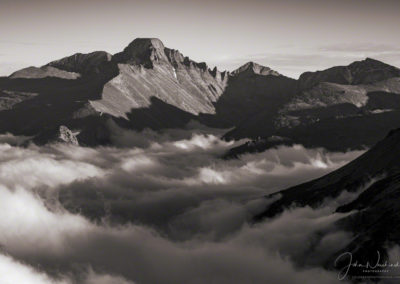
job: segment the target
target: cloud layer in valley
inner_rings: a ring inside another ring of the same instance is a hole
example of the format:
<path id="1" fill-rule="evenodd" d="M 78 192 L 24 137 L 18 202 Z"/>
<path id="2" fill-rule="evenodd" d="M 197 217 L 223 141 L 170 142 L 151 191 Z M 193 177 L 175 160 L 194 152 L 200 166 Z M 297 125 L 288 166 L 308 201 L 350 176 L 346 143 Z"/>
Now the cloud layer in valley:
<path id="1" fill-rule="evenodd" d="M 251 224 L 251 218 L 273 201 L 263 197 L 270 193 L 318 177 L 339 167 L 358 156 L 363 152 L 329 153 L 321 149 L 306 149 L 301 146 L 274 148 L 260 154 L 247 154 L 236 160 L 226 161 L 219 158 L 233 143 L 220 140 L 216 134 L 195 133 L 190 135 L 174 132 L 158 134 L 149 131 L 141 134 L 130 132 L 124 133 L 123 148 L 101 147 L 95 149 L 62 144 L 57 144 L 40 147 L 33 145 L 23 149 L 3 142 L 0 146 L 0 242 L 1 246 L 0 267 L 9 273 L 0 273 L 0 283 L 26 282 L 33 283 L 263 283 L 337 283 L 337 275 L 319 267 L 331 254 L 349 241 L 349 234 L 335 229 L 335 222 L 344 214 L 333 213 L 332 207 L 328 204 L 320 209 L 302 208 L 285 211 L 282 215 L 258 224 Z"/>

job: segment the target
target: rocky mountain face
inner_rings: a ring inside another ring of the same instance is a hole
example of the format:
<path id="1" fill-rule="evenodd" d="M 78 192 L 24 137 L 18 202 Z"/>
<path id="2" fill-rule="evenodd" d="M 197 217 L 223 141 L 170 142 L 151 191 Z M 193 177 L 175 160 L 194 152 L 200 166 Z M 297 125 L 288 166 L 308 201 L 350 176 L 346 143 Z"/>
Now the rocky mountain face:
<path id="1" fill-rule="evenodd" d="M 230 73 L 208 68 L 207 63 L 198 63 L 183 55 L 179 51 L 165 47 L 160 40 L 152 38 L 139 38 L 130 43 L 123 51 L 113 55 L 100 51 L 87 54 L 77 54 L 51 62 L 41 67 L 31 67 L 15 72 L 11 76 L 0 78 L 0 132 L 9 132 L 19 135 L 33 136 L 36 143 L 44 143 L 57 133 L 61 124 L 75 132 L 81 145 L 96 145 L 110 143 L 110 120 L 122 127 L 140 130 L 147 128 L 158 129 L 183 127 L 192 119 L 211 127 L 232 128 L 224 137 L 228 139 L 251 138 L 256 140 L 231 151 L 227 156 L 234 156 L 253 151 L 261 151 L 279 144 L 301 143 L 308 147 L 324 147 L 331 150 L 343 150 L 374 145 L 388 130 L 400 126 L 399 112 L 400 72 L 397 68 L 372 59 L 355 62 L 347 66 L 334 67 L 323 71 L 305 73 L 297 80 L 286 77 L 271 69 L 252 62 L 247 63 Z"/>
<path id="2" fill-rule="evenodd" d="M 104 85 L 101 99 L 90 102 L 93 108 L 100 112 L 127 119 L 129 112 L 133 109 L 150 107 L 152 98 L 156 98 L 167 104 L 194 115 L 201 113 L 215 113 L 213 105 L 222 93 L 225 87 L 227 79 L 227 73 L 222 73 L 217 70 L 210 70 L 205 63 L 197 63 L 184 56 L 176 50 L 166 49 L 161 41 L 157 39 L 136 39 L 122 52 L 115 55 L 113 60 L 118 66 L 119 74 Z"/>
<path id="3" fill-rule="evenodd" d="M 339 169 L 327 175 L 317 179 L 273 194 L 266 198 L 276 197 L 276 201 L 272 202 L 263 212 L 255 217 L 256 221 L 276 216 L 288 208 L 309 206 L 316 209 L 328 200 L 337 198 L 346 191 L 355 194 L 355 199 L 346 198 L 345 204 L 338 205 L 335 211 L 348 214 L 336 222 L 337 229 L 341 229 L 350 232 L 352 236 L 350 243 L 344 243 L 342 249 L 334 253 L 327 263 L 327 267 L 333 265 L 335 258 L 344 252 L 351 252 L 354 258 L 374 261 L 377 257 L 376 252 L 380 251 L 383 263 L 387 255 L 387 248 L 396 244 L 400 245 L 399 232 L 400 234 L 399 220 L 400 204 L 397 200 L 400 196 L 400 129 L 392 131 L 381 141 L 363 155 Z M 352 268 L 349 275 L 357 273 L 359 268 Z"/>
<path id="4" fill-rule="evenodd" d="M 294 94 L 295 80 L 285 77 L 270 69 L 251 62 L 243 66 L 232 73 L 211 69 L 204 63 L 197 63 L 182 55 L 179 51 L 165 47 L 160 40 L 152 38 L 139 38 L 130 43 L 122 52 L 112 55 L 102 51 L 85 54 L 77 54 L 52 62 L 40 68 L 32 67 L 15 72 L 9 77 L 0 79 L 0 132 L 9 132 L 19 135 L 33 135 L 36 143 L 44 143 L 57 133 L 61 124 L 78 133 L 77 138 L 82 145 L 109 144 L 109 121 L 112 120 L 120 126 L 140 130 L 147 127 L 154 129 L 173 127 L 182 127 L 191 120 L 197 120 L 210 126 L 219 127 L 235 127 L 244 119 L 266 109 L 274 111 Z"/>
<path id="5" fill-rule="evenodd" d="M 9 78 L 0 78 L 0 131 L 33 136 L 36 143 L 44 143 L 59 132 L 59 126 L 63 125 L 80 133 L 76 138 L 84 145 L 95 145 L 109 143 L 107 121 L 114 120 L 123 126 L 141 129 L 148 127 L 156 128 L 181 126 L 200 113 L 215 113 L 213 104 L 223 92 L 228 76 L 228 72 L 220 72 L 216 69 L 210 70 L 205 63 L 196 63 L 175 50 L 165 48 L 159 39 L 136 39 L 123 51 L 113 56 L 101 51 L 88 54 L 77 54 L 52 62 L 40 68 L 32 67 L 15 72 Z"/>

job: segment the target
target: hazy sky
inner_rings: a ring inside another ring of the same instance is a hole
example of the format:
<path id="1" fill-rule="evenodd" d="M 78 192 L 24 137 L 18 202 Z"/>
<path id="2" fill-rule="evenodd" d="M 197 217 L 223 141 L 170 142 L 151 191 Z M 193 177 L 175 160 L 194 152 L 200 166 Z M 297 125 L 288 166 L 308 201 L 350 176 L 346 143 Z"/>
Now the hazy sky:
<path id="1" fill-rule="evenodd" d="M 304 71 L 321 69 L 335 65 L 345 64 L 369 56 L 400 67 L 400 37 L 397 32 L 400 25 L 400 1 L 396 0 L 251 0 L 244 1 L 230 0 L 204 0 L 200 1 L 180 0 L 149 0 L 145 1 L 131 0 L 70 0 L 66 1 L 54 0 L 0 0 L 0 75 L 8 75 L 13 71 L 31 65 L 40 66 L 50 61 L 78 52 L 88 52 L 96 50 L 105 50 L 111 53 L 119 52 L 136 37 L 159 37 L 167 47 L 178 49 L 184 54 L 197 61 L 206 61 L 209 65 L 231 70 L 250 60 L 266 65 L 288 76 L 296 77 Z"/>

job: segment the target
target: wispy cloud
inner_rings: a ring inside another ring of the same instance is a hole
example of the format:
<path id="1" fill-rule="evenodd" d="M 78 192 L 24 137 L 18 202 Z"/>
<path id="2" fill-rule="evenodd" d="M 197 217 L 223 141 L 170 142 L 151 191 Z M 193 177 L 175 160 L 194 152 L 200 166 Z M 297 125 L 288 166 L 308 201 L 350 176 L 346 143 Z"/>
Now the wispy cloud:
<path id="1" fill-rule="evenodd" d="M 325 45 L 320 47 L 319 50 L 323 51 L 336 52 L 356 52 L 379 53 L 400 53 L 400 47 L 398 46 L 384 44 L 370 43 L 358 43 L 356 44 L 348 43 L 337 44 Z"/>

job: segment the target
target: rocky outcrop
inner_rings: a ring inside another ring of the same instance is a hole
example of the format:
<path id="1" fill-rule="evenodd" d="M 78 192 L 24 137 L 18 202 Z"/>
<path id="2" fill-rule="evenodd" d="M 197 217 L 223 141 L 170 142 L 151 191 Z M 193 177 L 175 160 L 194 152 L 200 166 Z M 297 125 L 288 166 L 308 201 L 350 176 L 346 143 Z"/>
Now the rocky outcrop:
<path id="1" fill-rule="evenodd" d="M 58 140 L 61 142 L 74 145 L 79 145 L 78 140 L 73 132 L 65 126 L 63 125 L 62 125 L 59 127 Z"/>
<path id="2" fill-rule="evenodd" d="M 37 135 L 33 137 L 32 137 L 31 141 L 38 145 L 43 145 L 49 143 L 62 143 L 74 145 L 80 145 L 80 144 L 78 140 L 77 135 L 79 132 L 75 132 L 71 130 L 66 126 L 65 125 L 61 125 L 59 126 L 58 126 L 46 129 Z"/>

